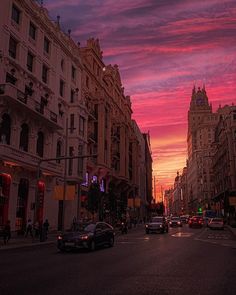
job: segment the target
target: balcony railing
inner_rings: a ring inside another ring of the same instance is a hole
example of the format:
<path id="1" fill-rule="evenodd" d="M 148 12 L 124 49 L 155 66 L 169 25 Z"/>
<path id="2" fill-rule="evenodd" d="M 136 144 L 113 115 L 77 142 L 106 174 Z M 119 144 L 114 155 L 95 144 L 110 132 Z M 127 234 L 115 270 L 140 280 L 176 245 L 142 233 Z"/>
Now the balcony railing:
<path id="1" fill-rule="evenodd" d="M 41 119 L 45 120 L 58 128 L 62 128 L 62 117 L 60 120 L 57 114 L 53 112 L 42 102 L 36 101 L 33 97 L 29 97 L 28 95 L 21 91 L 15 86 L 11 84 L 7 83 L 5 84 L 0 84 L 0 96 L 6 97 L 8 98 L 8 102 L 11 102 L 15 104 L 21 104 L 25 109 L 27 106 L 27 111 L 29 111 L 35 114 L 36 113 L 41 116 Z"/>
<path id="2" fill-rule="evenodd" d="M 37 166 L 41 158 L 33 154 L 14 147 L 10 145 L 0 143 L 0 158 L 4 161 L 9 161 L 16 164 L 16 166 L 23 166 L 25 165 L 30 166 L 35 169 L 36 169 Z M 62 164 L 58 163 L 57 164 L 55 160 L 50 162 L 43 162 L 41 165 L 42 170 L 45 170 L 50 173 L 58 175 L 62 175 L 63 171 L 63 169 Z"/>

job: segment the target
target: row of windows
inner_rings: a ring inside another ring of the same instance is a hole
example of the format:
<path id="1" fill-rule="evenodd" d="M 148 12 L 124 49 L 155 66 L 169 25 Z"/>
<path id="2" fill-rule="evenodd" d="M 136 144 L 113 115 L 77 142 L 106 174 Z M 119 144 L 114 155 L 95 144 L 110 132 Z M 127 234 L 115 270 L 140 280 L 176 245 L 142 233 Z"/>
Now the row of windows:
<path id="1" fill-rule="evenodd" d="M 12 121 L 9 115 L 7 114 L 3 114 L 2 118 L 2 122 L 0 128 L 0 139 L 1 143 L 7 144 L 10 145 L 11 135 L 11 121 Z M 25 123 L 21 125 L 20 138 L 19 145 L 19 149 L 28 152 L 29 144 L 29 126 Z M 43 157 L 44 153 L 44 136 L 43 132 L 39 131 L 37 135 L 36 152 L 37 156 Z"/>
<path id="2" fill-rule="evenodd" d="M 12 13 L 11 17 L 12 21 L 18 25 L 20 25 L 21 17 L 21 12 L 19 8 L 14 4 L 13 3 L 12 9 Z M 29 36 L 32 40 L 36 40 L 37 34 L 37 28 L 30 20 L 29 26 L 29 30 L 28 32 Z M 45 36 L 44 37 L 44 46 L 43 48 L 45 53 L 48 54 L 50 53 L 50 43 L 49 39 Z"/>
<path id="3" fill-rule="evenodd" d="M 11 36 L 10 35 L 9 44 L 9 56 L 16 60 L 17 57 L 17 51 L 18 41 Z M 35 57 L 32 52 L 28 51 L 27 56 L 27 65 L 26 63 L 27 69 L 31 72 L 33 72 L 34 68 L 35 61 Z M 47 84 L 49 83 L 49 69 L 44 63 L 42 66 L 42 73 L 41 78 L 44 83 Z M 63 98 L 64 95 L 65 83 L 61 78 L 60 81 L 60 86 L 59 91 L 60 89 L 60 94 Z M 72 77 L 74 76 L 75 78 L 75 69 L 72 65 Z M 72 96 L 75 96 L 73 95 L 75 94 L 71 93 Z"/>

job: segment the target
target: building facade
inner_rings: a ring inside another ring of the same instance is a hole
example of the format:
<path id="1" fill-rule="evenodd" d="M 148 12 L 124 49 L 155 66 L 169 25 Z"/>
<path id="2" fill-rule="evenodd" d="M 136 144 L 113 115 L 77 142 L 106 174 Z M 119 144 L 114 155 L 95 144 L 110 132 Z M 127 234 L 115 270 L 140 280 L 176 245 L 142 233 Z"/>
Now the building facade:
<path id="1" fill-rule="evenodd" d="M 72 41 L 70 29 L 66 34 L 61 29 L 59 16 L 55 21 L 51 21 L 45 8 L 30 0 L 4 0 L 1 5 L 0 18 L 0 36 L 2 41 L 0 47 L 0 193 L 0 226 L 9 219 L 13 230 L 23 231 L 28 218 L 41 222 L 48 217 L 52 229 L 69 227 L 74 217 L 80 218 L 88 214 L 88 195 L 91 184 L 97 183 L 99 187 L 99 218 L 105 218 L 106 214 L 111 215 L 111 211 L 115 212 L 115 218 L 127 213 L 128 198 L 135 196 L 140 197 L 141 190 L 146 195 L 142 198 L 149 200 L 150 184 L 147 179 L 151 176 L 151 158 L 150 141 L 145 141 L 145 150 L 133 121 L 130 97 L 125 95 L 117 65 L 105 65 L 103 61 L 99 41 L 92 38 L 88 40 L 84 48 Z M 145 187 L 140 184 L 140 173 L 147 173 Z M 142 168 L 144 156 L 148 161 Z"/>
<path id="2" fill-rule="evenodd" d="M 212 107 L 209 103 L 205 87 L 204 88 L 196 90 L 194 86 L 192 93 L 192 96 L 188 113 L 188 130 L 187 143 L 188 153 L 187 170 L 188 206 L 189 212 L 195 212 L 200 208 L 210 208 L 211 200 L 213 196 L 213 172 L 211 166 L 211 145 L 214 140 L 214 130 L 219 118 L 218 114 L 212 112 Z"/>

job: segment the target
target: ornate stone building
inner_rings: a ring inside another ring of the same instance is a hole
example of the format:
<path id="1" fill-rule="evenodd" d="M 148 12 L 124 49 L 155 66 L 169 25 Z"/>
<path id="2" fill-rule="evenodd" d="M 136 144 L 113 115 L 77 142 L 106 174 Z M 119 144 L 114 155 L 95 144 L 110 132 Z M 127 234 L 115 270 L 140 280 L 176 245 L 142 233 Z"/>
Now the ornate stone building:
<path id="1" fill-rule="evenodd" d="M 212 107 L 209 103 L 205 88 L 196 90 L 194 86 L 192 93 L 192 96 L 188 113 L 188 134 L 187 138 L 188 150 L 187 173 L 188 196 L 189 212 L 196 212 L 200 208 L 210 208 L 211 204 L 211 199 L 213 196 L 213 173 L 211 163 L 211 145 L 214 140 L 214 133 L 215 127 L 218 121 L 219 115 L 212 112 Z"/>
<path id="2" fill-rule="evenodd" d="M 60 16 L 54 21 L 50 20 L 46 9 L 32 0 L 3 0 L 1 4 L 0 17 L 0 153 L 0 226 L 10 218 L 13 230 L 23 230 L 28 218 L 41 222 L 48 217 L 52 229 L 69 227 L 73 217 L 82 217 L 87 214 L 86 205 L 89 187 L 93 183 L 98 183 L 101 194 L 99 217 L 104 219 L 109 212 L 108 204 L 115 203 L 113 210 L 115 219 L 127 213 L 128 198 L 140 198 L 141 193 L 147 194 L 142 199 L 150 201 L 151 158 L 150 141 L 144 138 L 144 145 L 137 127 L 131 117 L 132 113 L 130 97 L 124 94 L 118 67 L 104 64 L 98 40 L 90 38 L 84 48 L 72 41 L 70 29 L 66 34 L 60 29 Z M 145 185 L 140 183 L 141 173 L 145 173 Z"/>
<path id="3" fill-rule="evenodd" d="M 212 159 L 212 166 L 214 173 L 214 209 L 217 211 L 218 215 L 222 215 L 227 216 L 232 220 L 236 215 L 236 106 L 232 105 L 231 107 L 227 105 L 223 107 L 218 109 L 218 113 L 220 118 L 215 130 L 215 141 L 213 146 Z"/>

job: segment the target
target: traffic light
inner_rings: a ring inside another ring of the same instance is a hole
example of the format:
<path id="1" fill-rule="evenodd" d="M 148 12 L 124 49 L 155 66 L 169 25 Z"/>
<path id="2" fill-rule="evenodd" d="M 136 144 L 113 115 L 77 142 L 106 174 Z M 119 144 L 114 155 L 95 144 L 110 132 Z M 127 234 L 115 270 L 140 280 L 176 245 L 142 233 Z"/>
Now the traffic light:
<path id="1" fill-rule="evenodd" d="M 198 209 L 198 213 L 202 213 L 202 208 L 200 206 Z"/>

